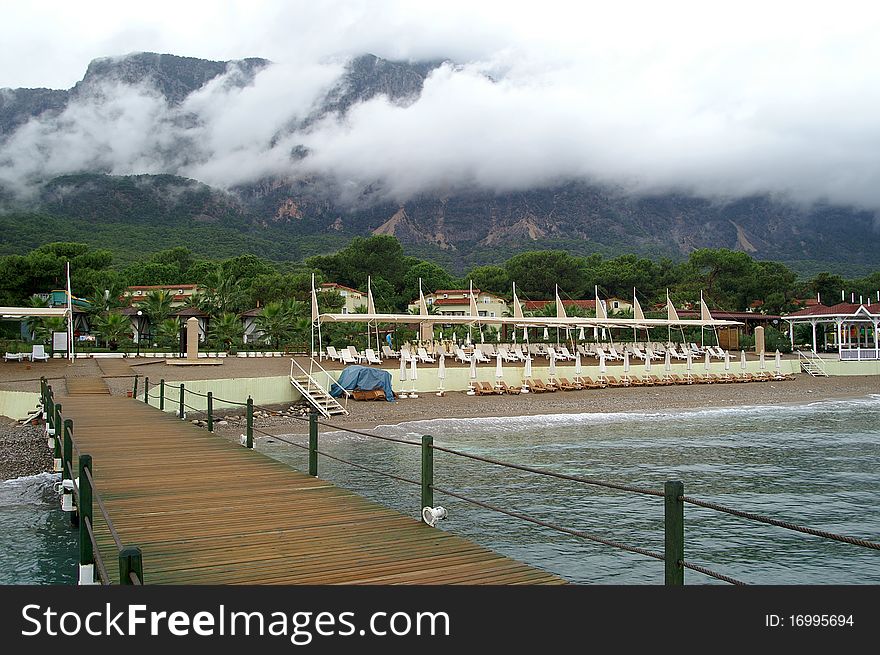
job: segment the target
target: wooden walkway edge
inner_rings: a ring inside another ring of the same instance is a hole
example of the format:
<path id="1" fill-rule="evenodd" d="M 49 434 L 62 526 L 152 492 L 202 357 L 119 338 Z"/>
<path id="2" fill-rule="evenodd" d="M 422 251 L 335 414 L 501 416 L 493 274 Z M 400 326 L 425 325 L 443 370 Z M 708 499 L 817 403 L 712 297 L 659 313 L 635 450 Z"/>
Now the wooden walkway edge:
<path id="1" fill-rule="evenodd" d="M 73 419 L 75 443 L 80 452 L 92 455 L 95 483 L 123 545 L 142 547 L 145 584 L 564 584 L 562 579 L 384 507 L 319 478 L 313 478 L 259 452 L 249 450 L 135 400 L 105 394 L 83 381 L 81 393 L 59 398 L 65 417 Z M 101 554 L 114 581 L 118 577 L 116 545 L 96 503 L 95 526 Z"/>

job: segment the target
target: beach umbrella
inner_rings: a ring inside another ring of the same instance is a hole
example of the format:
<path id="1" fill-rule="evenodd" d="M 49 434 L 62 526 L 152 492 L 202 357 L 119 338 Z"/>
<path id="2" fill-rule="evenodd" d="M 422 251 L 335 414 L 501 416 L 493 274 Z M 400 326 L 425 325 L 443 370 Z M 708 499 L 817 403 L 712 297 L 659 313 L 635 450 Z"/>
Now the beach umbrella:
<path id="1" fill-rule="evenodd" d="M 411 398 L 418 398 L 415 387 L 415 382 L 418 378 L 417 369 L 417 358 L 412 356 L 411 362 L 411 366 L 410 377 L 413 383 L 410 395 Z"/>
<path id="2" fill-rule="evenodd" d="M 600 351 L 599 356 L 599 363 L 600 373 L 604 375 L 607 372 L 606 359 L 604 351 Z"/>
<path id="3" fill-rule="evenodd" d="M 630 370 L 630 365 L 629 352 L 626 350 L 624 350 L 623 367 L 624 374 L 627 374 Z"/>
<path id="4" fill-rule="evenodd" d="M 496 356 L 496 369 L 495 374 L 496 378 L 503 378 L 503 370 L 502 357 L 499 351 Z"/>
<path id="5" fill-rule="evenodd" d="M 549 375 L 552 379 L 556 374 L 556 361 L 555 352 L 551 350 L 549 360 Z"/>
<path id="6" fill-rule="evenodd" d="M 765 354 L 762 350 L 759 355 L 760 366 L 760 370 L 765 370 Z"/>
<path id="7" fill-rule="evenodd" d="M 671 355 L 669 350 L 667 348 L 665 355 L 664 367 L 664 371 L 667 373 L 671 372 Z"/>
<path id="8" fill-rule="evenodd" d="M 730 369 L 730 355 L 729 351 L 726 351 L 724 361 L 725 359 L 725 371 L 729 371 Z"/>
<path id="9" fill-rule="evenodd" d="M 707 373 L 710 369 L 710 355 L 708 351 L 705 353 L 704 364 L 704 368 Z"/>
<path id="10" fill-rule="evenodd" d="M 476 379 L 477 376 L 476 371 L 476 358 L 474 353 L 472 352 L 470 362 L 470 379 Z"/>
<path id="11" fill-rule="evenodd" d="M 688 348 L 687 353 L 687 372 L 690 376 L 690 374 L 692 370 L 692 354 L 690 350 Z"/>
<path id="12" fill-rule="evenodd" d="M 579 377 L 582 373 L 582 369 L 581 356 L 580 351 L 577 351 L 575 358 L 575 375 Z"/>
<path id="13" fill-rule="evenodd" d="M 465 343 L 466 346 L 470 346 L 471 344 L 471 338 L 470 331 L 469 331 L 466 338 Z"/>
<path id="14" fill-rule="evenodd" d="M 777 374 L 780 372 L 781 368 L 781 355 L 779 350 L 777 349 L 775 353 L 775 370 Z"/>
<path id="15" fill-rule="evenodd" d="M 524 370 L 524 378 L 530 378 L 532 375 L 532 359 L 530 353 L 526 358 Z"/>
<path id="16" fill-rule="evenodd" d="M 523 342 L 527 342 L 528 340 L 528 336 L 527 329 L 525 326 L 523 329 L 523 336 L 522 338 Z"/>
<path id="17" fill-rule="evenodd" d="M 644 368 L 646 373 L 649 373 L 651 370 L 651 357 L 646 355 L 645 360 L 645 366 Z"/>
<path id="18" fill-rule="evenodd" d="M 549 334 L 548 329 L 546 326 L 543 331 L 543 338 L 545 341 L 549 339 Z"/>
<path id="19" fill-rule="evenodd" d="M 485 343 L 484 338 L 484 334 L 481 326 L 479 333 L 480 331 L 480 342 L 481 344 Z"/>
<path id="20" fill-rule="evenodd" d="M 579 331 L 579 341 L 584 341 L 585 338 L 584 329 L 582 326 Z"/>
<path id="21" fill-rule="evenodd" d="M 439 390 L 438 395 L 442 395 L 444 390 L 443 386 L 446 375 L 445 355 L 441 350 L 438 366 L 438 370 Z"/>
<path id="22" fill-rule="evenodd" d="M 745 371 L 747 367 L 746 360 L 746 356 L 744 350 L 741 350 L 740 365 L 742 370 Z"/>
<path id="23" fill-rule="evenodd" d="M 401 352 L 400 361 L 399 381 L 404 382 L 407 380 L 406 359 L 403 355 Z M 403 385 L 401 385 L 402 392 L 399 395 L 400 398 L 408 398 L 407 394 L 403 390 Z"/>

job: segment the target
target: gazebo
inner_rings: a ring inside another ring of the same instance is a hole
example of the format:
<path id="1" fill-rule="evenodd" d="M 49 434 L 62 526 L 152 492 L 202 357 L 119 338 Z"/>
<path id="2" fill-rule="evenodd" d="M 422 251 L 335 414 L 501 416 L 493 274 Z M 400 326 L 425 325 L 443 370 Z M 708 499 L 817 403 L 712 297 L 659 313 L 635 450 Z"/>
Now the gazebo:
<path id="1" fill-rule="evenodd" d="M 840 360 L 880 360 L 880 335 L 878 335 L 878 323 L 880 323 L 880 304 L 848 303 L 842 302 L 833 306 L 813 305 L 783 317 L 790 325 L 791 344 L 794 349 L 794 325 L 799 324 L 810 324 L 812 329 L 812 347 L 814 352 L 818 352 L 818 343 L 817 327 L 822 326 L 822 346 L 826 349 L 830 346 L 837 346 Z"/>

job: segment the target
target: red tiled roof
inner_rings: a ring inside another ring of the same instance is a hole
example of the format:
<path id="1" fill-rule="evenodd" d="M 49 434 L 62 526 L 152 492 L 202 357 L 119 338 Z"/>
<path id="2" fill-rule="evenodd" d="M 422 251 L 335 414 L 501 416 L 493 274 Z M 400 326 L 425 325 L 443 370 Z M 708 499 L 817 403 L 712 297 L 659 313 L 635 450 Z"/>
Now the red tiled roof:
<path id="1" fill-rule="evenodd" d="M 434 295 L 441 294 L 469 294 L 471 290 L 467 289 L 462 289 L 458 290 L 438 290 L 434 292 Z M 473 290 L 474 294 L 478 294 L 481 293 L 481 289 L 475 288 Z"/>
<path id="2" fill-rule="evenodd" d="M 752 312 L 709 310 L 713 319 L 738 321 L 743 320 L 763 321 L 776 320 L 782 318 L 781 316 Z M 700 312 L 689 310 L 678 310 L 679 317 L 688 318 L 695 318 L 701 316 Z"/>
<path id="3" fill-rule="evenodd" d="M 440 298 L 435 300 L 434 300 L 432 304 L 440 306 L 447 306 L 451 305 L 460 306 L 469 306 L 469 302 L 470 302 L 468 298 Z"/>
<path id="4" fill-rule="evenodd" d="M 822 305 L 816 305 L 811 307 L 807 307 L 787 315 L 786 318 L 799 317 L 827 316 L 840 315 L 853 315 L 862 307 L 872 315 L 880 315 L 880 305 L 871 306 L 855 303 L 849 303 L 843 302 L 830 307 Z"/>
<path id="5" fill-rule="evenodd" d="M 199 286 L 196 284 L 178 284 L 176 285 L 136 285 L 127 287 L 127 290 L 131 291 L 144 290 L 161 290 L 184 289 L 195 289 Z"/>
<path id="6" fill-rule="evenodd" d="M 359 291 L 346 286 L 335 283 L 321 283 L 320 286 L 321 289 L 340 289 L 348 291 L 354 293 L 361 294 L 363 293 Z"/>
<path id="7" fill-rule="evenodd" d="M 587 309 L 595 309 L 596 302 L 593 298 L 592 300 L 562 300 L 563 307 L 577 307 Z M 536 310 L 540 310 L 546 307 L 548 304 L 555 303 L 555 301 L 547 300 L 535 300 L 533 301 L 524 301 L 523 305 L 524 305 L 523 309 L 529 311 Z"/>

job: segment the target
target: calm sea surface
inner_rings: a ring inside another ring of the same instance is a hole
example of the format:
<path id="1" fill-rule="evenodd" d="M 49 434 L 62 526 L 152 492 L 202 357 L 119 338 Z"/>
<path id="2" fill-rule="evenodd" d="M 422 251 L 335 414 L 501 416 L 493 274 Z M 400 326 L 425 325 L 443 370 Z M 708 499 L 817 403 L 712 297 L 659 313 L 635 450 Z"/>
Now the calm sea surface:
<path id="1" fill-rule="evenodd" d="M 645 413 L 558 415 L 535 417 L 431 420 L 377 429 L 383 435 L 412 438 L 431 433 L 437 444 L 506 461 L 619 483 L 661 489 L 664 480 L 681 479 L 690 496 L 834 532 L 880 542 L 880 395 L 862 399 L 821 402 L 807 405 Z M 663 552 L 663 499 L 578 484 L 498 467 L 438 452 L 435 456 L 435 485 L 557 524 L 657 552 Z M 763 525 L 698 507 L 686 506 L 686 560 L 753 584 L 880 584 L 880 552 Z M 434 502 L 450 510 L 441 527 L 494 549 L 582 584 L 663 584 L 663 563 L 536 526 L 436 493 Z M 0 583 L 68 583 L 74 580 L 76 541 L 51 489 L 52 476 L 44 475 L 0 483 Z M 339 433 L 321 434 L 321 449 L 336 456 L 409 478 L 419 479 L 419 448 Z M 415 517 L 419 513 L 419 489 L 321 457 L 320 476 Z M 281 442 L 262 437 L 257 448 L 304 471 L 307 467 L 306 452 Z M 685 581 L 700 584 L 718 581 L 688 570 Z"/>

